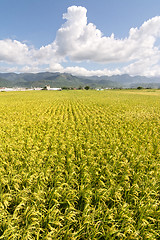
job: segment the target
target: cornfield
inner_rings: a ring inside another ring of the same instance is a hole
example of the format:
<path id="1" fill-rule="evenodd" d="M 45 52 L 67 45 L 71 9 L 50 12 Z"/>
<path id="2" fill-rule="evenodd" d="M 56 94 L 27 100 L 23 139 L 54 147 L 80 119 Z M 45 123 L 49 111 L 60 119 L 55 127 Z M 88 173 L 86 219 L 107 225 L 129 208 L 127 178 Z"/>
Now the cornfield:
<path id="1" fill-rule="evenodd" d="M 0 93 L 0 231 L 0 239 L 27 240 L 37 239 L 57 240 L 98 240 L 131 239 L 135 240 L 144 239 L 156 240 L 160 239 L 159 224 L 159 193 L 160 127 L 160 91 L 134 90 L 111 90 L 98 92 L 93 90 L 87 91 L 37 91 Z"/>

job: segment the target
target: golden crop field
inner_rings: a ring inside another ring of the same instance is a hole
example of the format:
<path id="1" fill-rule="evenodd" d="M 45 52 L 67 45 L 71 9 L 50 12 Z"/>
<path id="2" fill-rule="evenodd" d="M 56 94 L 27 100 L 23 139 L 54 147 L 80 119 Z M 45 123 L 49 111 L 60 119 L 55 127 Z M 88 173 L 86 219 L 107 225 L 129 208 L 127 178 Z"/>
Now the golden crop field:
<path id="1" fill-rule="evenodd" d="M 85 91 L 64 91 L 58 92 L 54 91 L 0 92 L 0 239 L 9 240 L 38 240 L 42 239 L 51 240 L 104 240 L 125 239 L 142 240 L 146 239 L 155 240 L 160 239 L 159 222 L 160 217 L 159 204 L 159 195 L 160 177 L 159 173 L 160 147 L 160 90 L 129 90 Z"/>

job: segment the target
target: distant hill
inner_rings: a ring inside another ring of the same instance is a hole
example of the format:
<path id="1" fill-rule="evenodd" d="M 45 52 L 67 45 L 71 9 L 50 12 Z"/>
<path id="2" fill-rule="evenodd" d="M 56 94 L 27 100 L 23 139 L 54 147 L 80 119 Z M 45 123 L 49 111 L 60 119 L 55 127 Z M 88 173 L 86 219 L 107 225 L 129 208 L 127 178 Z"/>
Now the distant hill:
<path id="1" fill-rule="evenodd" d="M 40 73 L 23 73 L 19 74 L 13 73 L 0 73 L 0 87 L 24 87 L 28 88 L 35 87 L 44 87 L 45 85 L 49 85 L 52 87 L 83 87 L 87 85 L 88 85 L 93 88 L 135 88 L 139 86 L 151 88 L 160 88 L 160 78 L 157 77 L 153 78 L 149 78 L 142 76 L 136 76 L 132 77 L 132 76 L 126 74 L 122 75 L 104 76 L 99 77 L 97 76 L 88 77 L 82 76 L 74 76 L 70 74 L 66 73 L 62 73 L 56 72 L 55 73 L 49 72 L 42 72 Z"/>
<path id="2" fill-rule="evenodd" d="M 9 81 L 6 79 L 4 79 L 0 77 L 0 87 L 10 87 L 10 81 Z"/>

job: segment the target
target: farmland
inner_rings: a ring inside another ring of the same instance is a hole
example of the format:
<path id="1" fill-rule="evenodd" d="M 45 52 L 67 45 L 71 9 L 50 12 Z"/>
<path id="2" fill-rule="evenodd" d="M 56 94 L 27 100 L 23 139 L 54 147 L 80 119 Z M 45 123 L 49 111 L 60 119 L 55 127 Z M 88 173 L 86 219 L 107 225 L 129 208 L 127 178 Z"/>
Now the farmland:
<path id="1" fill-rule="evenodd" d="M 0 201 L 0 239 L 28 240 L 35 239 L 87 240 L 96 239 L 102 240 L 109 239 L 131 239 L 135 240 L 144 239 L 156 240 L 160 238 L 159 225 L 159 192 L 160 128 L 160 90 L 111 90 L 98 92 L 81 90 L 83 91 L 63 91 L 59 92 L 45 91 L 17 92 L 0 93 Z"/>

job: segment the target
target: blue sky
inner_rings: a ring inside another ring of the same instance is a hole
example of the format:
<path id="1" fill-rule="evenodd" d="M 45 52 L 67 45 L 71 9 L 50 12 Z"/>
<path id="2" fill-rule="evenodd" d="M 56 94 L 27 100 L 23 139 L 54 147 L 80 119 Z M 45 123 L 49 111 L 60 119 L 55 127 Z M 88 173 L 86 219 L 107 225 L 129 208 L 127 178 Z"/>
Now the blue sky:
<path id="1" fill-rule="evenodd" d="M 0 72 L 29 72 L 52 71 L 68 72 L 77 75 L 105 75 L 122 74 L 126 73 L 132 75 L 160 76 L 160 4 L 160 0 L 136 0 L 132 1 L 126 0 L 67 0 L 61 0 L 57 1 L 51 0 L 2 0 L 0 3 Z"/>

